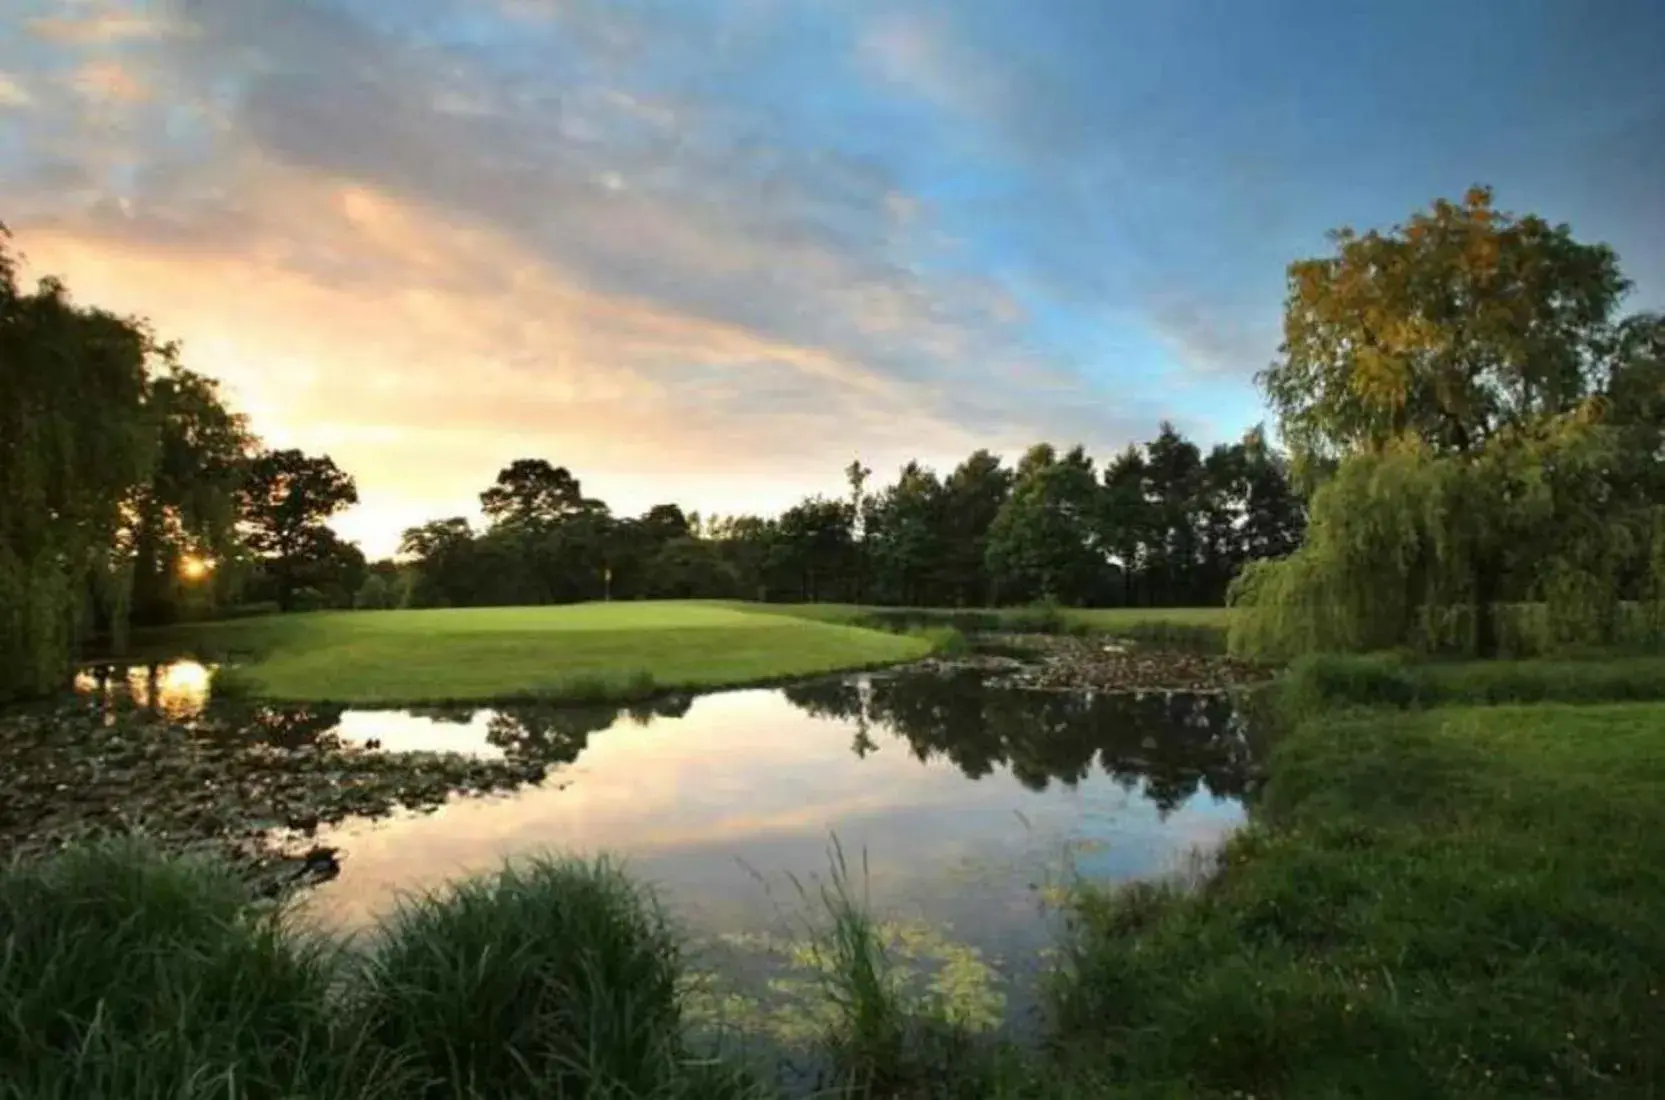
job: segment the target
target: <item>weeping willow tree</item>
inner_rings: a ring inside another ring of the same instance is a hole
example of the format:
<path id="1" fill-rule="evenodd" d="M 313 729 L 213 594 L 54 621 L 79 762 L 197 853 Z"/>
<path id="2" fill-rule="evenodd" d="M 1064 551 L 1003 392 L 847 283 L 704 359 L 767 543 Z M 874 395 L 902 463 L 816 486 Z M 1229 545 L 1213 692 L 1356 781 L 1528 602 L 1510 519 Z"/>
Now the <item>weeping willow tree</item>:
<path id="1" fill-rule="evenodd" d="M 90 597 L 119 613 L 125 600 L 124 531 L 130 517 L 124 508 L 134 486 L 146 478 L 154 455 L 154 436 L 144 402 L 150 338 L 140 325 L 105 312 L 74 306 L 61 283 L 44 279 L 32 292 L 21 289 L 5 237 L 0 235 L 0 699 L 36 693 L 60 684 Z"/>
<path id="2" fill-rule="evenodd" d="M 184 556 L 225 557 L 234 553 L 237 491 L 252 441 L 242 417 L 227 410 L 213 381 L 179 367 L 176 347 L 158 343 L 143 322 L 75 304 L 60 281 L 44 278 L 32 290 L 22 287 L 4 228 L 0 225 L 0 700 L 42 693 L 63 684 L 78 639 L 90 630 L 107 631 L 120 646 L 135 593 L 151 603 L 179 598 L 179 563 Z"/>
<path id="3" fill-rule="evenodd" d="M 1644 502 L 1620 500 L 1609 482 L 1623 441 L 1594 401 L 1525 429 L 1503 429 L 1480 450 L 1446 455 L 1411 437 L 1345 458 L 1313 495 L 1306 540 L 1292 556 L 1251 564 L 1232 586 L 1232 649 L 1240 655 L 1281 660 L 1307 651 L 1361 651 L 1405 647 L 1425 652 L 1495 653 L 1500 648 L 1539 648 L 1559 643 L 1612 641 L 1618 628 L 1625 579 L 1648 554 L 1656 511 Z M 1643 568 L 1665 565 L 1663 544 Z M 1538 611 L 1535 617 L 1518 613 L 1523 604 Z"/>
<path id="4" fill-rule="evenodd" d="M 1259 377 L 1312 494 L 1306 539 L 1294 555 L 1245 569 L 1232 588 L 1232 647 L 1240 654 L 1282 658 L 1304 651 L 1403 647 L 1493 655 L 1529 628 L 1536 644 L 1610 641 L 1618 628 L 1621 592 L 1665 589 L 1652 581 L 1665 558 L 1656 506 L 1665 500 L 1656 470 L 1664 392 L 1658 360 L 1665 333 L 1657 318 L 1615 319 L 1627 286 L 1611 248 L 1574 241 L 1568 228 L 1495 210 L 1489 189 L 1473 188 L 1457 203 L 1442 201 L 1386 232 L 1336 231 L 1334 255 L 1290 265 L 1281 359 Z M 1536 618 L 1524 624 L 1518 606 L 1534 607 Z"/>

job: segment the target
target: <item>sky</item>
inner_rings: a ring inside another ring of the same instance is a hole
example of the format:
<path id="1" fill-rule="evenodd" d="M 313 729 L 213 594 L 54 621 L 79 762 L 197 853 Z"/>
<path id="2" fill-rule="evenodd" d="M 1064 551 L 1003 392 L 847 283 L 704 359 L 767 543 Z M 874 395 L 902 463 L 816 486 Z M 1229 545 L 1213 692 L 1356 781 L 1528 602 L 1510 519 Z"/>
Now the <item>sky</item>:
<path id="1" fill-rule="evenodd" d="M 1635 284 L 1630 309 L 1665 307 L 1665 8 L 1655 0 L 495 0 L 3 0 L 0 13 L 0 213 L 33 275 L 59 274 L 80 301 L 149 317 L 193 369 L 217 377 L 268 443 L 328 453 L 357 479 L 362 503 L 335 523 L 373 555 L 391 552 L 403 527 L 447 515 L 477 515 L 477 494 L 515 457 L 547 457 L 625 514 L 668 500 L 705 513 L 774 512 L 810 492 L 843 493 L 843 467 L 856 456 L 887 480 L 910 457 L 945 471 L 978 446 L 1014 456 L 1042 439 L 1106 456 L 1170 420 L 1203 444 L 1233 439 L 1267 415 L 1252 376 L 1276 356 L 1286 264 L 1325 252 L 1327 229 L 1392 225 L 1435 198 L 1491 183 L 1503 209 L 1536 213 L 1615 247 Z"/>

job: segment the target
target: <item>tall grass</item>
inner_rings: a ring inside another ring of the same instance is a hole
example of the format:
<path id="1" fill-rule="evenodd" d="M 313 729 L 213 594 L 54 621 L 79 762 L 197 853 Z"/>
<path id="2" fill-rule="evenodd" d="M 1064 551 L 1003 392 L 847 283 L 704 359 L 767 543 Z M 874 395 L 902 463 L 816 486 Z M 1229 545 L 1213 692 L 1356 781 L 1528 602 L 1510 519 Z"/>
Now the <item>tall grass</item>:
<path id="1" fill-rule="evenodd" d="M 676 986 L 680 972 L 679 944 L 649 899 L 610 864 L 542 860 L 457 884 L 442 893 L 406 900 L 385 925 L 365 972 L 358 1006 L 381 1044 L 409 1053 L 432 1086 L 418 1095 L 443 1096 L 459 1087 L 485 1095 L 618 1093 L 642 1096 L 661 1091 L 682 1063 Z"/>
<path id="2" fill-rule="evenodd" d="M 1126 639 L 1143 648 L 1206 655 L 1221 655 L 1227 652 L 1227 631 L 1225 627 L 1206 624 L 1154 619 L 1134 622 L 1113 631 L 1115 636 Z"/>
<path id="3" fill-rule="evenodd" d="M 862 852 L 860 888 L 853 879 L 841 845 L 834 836 L 829 856 L 829 876 L 813 893 L 795 876 L 790 878 L 800 897 L 825 915 L 825 924 L 812 926 L 808 939 L 808 954 L 821 991 L 832 1011 L 832 1023 L 824 1037 L 829 1057 L 849 1083 L 870 1088 L 894 1083 L 904 1077 L 908 1015 L 900 979 L 887 951 L 884 937 L 871 911 L 866 887 L 868 872 L 866 852 Z"/>
<path id="4" fill-rule="evenodd" d="M 233 873 L 211 860 L 164 855 L 148 840 L 126 839 L 82 844 L 37 862 L 15 861 L 0 873 L 0 1097 L 225 1100 L 380 1100 L 384 1098 L 655 1097 L 722 1100 L 760 1095 L 758 1086 L 720 1060 L 693 1058 L 684 1050 L 675 988 L 682 971 L 678 942 L 648 897 L 608 863 L 543 860 L 410 901 L 364 951 L 301 931 L 281 907 L 257 905 Z"/>
<path id="5" fill-rule="evenodd" d="M 371 1044 L 362 1029 L 334 1017 L 330 994 L 343 960 L 336 946 L 287 931 L 281 910 L 252 908 L 245 886 L 228 870 L 204 858 L 167 858 L 142 838 L 93 841 L 41 862 L 14 861 L 0 873 L 0 1097 L 79 1098 L 400 1097 L 414 1082 L 399 1053 Z"/>

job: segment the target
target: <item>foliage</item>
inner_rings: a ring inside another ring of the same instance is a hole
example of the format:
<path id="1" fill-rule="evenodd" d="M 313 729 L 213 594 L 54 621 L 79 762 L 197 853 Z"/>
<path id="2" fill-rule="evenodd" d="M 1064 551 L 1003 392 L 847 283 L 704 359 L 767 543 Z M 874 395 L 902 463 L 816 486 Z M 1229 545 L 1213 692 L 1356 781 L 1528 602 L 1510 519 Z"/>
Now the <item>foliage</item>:
<path id="1" fill-rule="evenodd" d="M 571 471 L 537 459 L 516 460 L 481 497 L 491 526 L 477 533 L 459 516 L 407 529 L 399 552 L 413 565 L 412 600 L 416 606 L 493 606 L 652 598 L 742 598 L 761 601 L 860 602 L 893 606 L 984 606 L 1022 604 L 1052 593 L 1061 605 L 1220 603 L 1230 579 L 1247 560 L 1286 552 L 1298 537 L 1303 511 L 1288 482 L 1287 465 L 1256 429 L 1236 444 L 1216 446 L 1205 459 L 1171 425 L 1149 446 L 1158 461 L 1147 467 L 1143 451 L 1131 447 L 1136 477 L 1096 481 L 1091 460 L 1079 446 L 1060 457 L 1047 444 L 1035 447 L 1017 472 L 984 450 L 973 454 L 945 478 L 916 462 L 905 463 L 892 485 L 873 486 L 869 469 L 855 461 L 844 471 L 852 490 L 846 499 L 812 494 L 775 517 L 716 516 L 696 524 L 674 504 L 657 504 L 638 517 L 615 517 L 605 502 L 585 496 Z"/>
<path id="2" fill-rule="evenodd" d="M 228 869 L 203 858 L 168 858 L 144 840 L 122 839 L 79 845 L 43 863 L 14 862 L 0 873 L 0 1065 L 5 1066 L 0 1095 L 11 1097 L 161 1096 L 197 1098 L 240 1096 L 396 1097 L 413 1084 L 401 1057 L 369 1046 L 361 1030 L 336 1018 L 331 987 L 345 959 L 331 946 L 285 932 L 280 913 L 252 908 L 245 885 Z"/>
<path id="3" fill-rule="evenodd" d="M 1397 654 L 1313 654 L 1295 660 L 1277 685 L 1277 708 L 1287 720 L 1294 721 L 1329 710 L 1360 706 L 1425 707 L 1448 704 L 1520 704 L 1553 702 L 1570 703 L 1665 700 L 1660 659 L 1652 656 L 1611 656 L 1602 658 L 1497 660 L 1482 662 L 1434 662 L 1409 660 Z"/>
<path id="4" fill-rule="evenodd" d="M 59 687 L 89 610 L 100 612 L 119 631 L 125 622 L 131 575 L 131 502 L 156 467 L 156 425 L 146 405 L 150 362 L 166 354 L 141 323 L 73 304 L 61 282 L 45 278 L 32 292 L 18 285 L 15 263 L 0 225 L 0 533 L 0 701 Z"/>
<path id="5" fill-rule="evenodd" d="M 1300 456 L 1339 457 L 1409 435 L 1441 454 L 1479 449 L 1500 430 L 1571 412 L 1593 389 L 1612 339 L 1617 303 L 1627 287 L 1611 248 L 1574 241 L 1569 228 L 1496 210 L 1490 188 L 1474 187 L 1457 203 L 1441 200 L 1387 232 L 1340 229 L 1331 234 L 1335 255 L 1291 264 L 1285 309 L 1283 359 L 1260 376 L 1287 438 Z"/>
<path id="6" fill-rule="evenodd" d="M 255 442 L 244 417 L 225 406 L 215 381 L 180 367 L 170 349 L 161 369 L 150 380 L 146 406 L 158 429 L 154 463 L 147 482 L 136 487 L 130 505 L 133 517 L 133 618 L 140 623 L 168 622 L 190 612 L 200 616 L 213 612 L 220 600 L 236 597 L 244 551 L 237 537 L 238 495 L 247 457 Z M 196 560 L 212 570 L 207 578 L 183 576 L 182 562 Z"/>
<path id="7" fill-rule="evenodd" d="M 1060 457 L 1050 445 L 1040 444 L 1030 449 L 1019 463 L 1011 493 L 989 528 L 986 555 L 992 581 L 1006 599 L 1085 603 L 1092 599 L 1094 584 L 1105 574 L 1104 557 L 1097 540 L 1097 484 L 1092 461 L 1079 446 Z"/>
<path id="8" fill-rule="evenodd" d="M 361 952 L 305 932 L 287 911 L 256 903 L 228 868 L 204 858 L 167 856 L 146 841 L 121 840 L 77 845 L 46 860 L 0 869 L 0 926 L 8 949 L 0 957 L 0 1097 L 71 1099 L 90 1096 L 351 1100 L 430 1096 L 739 1098 L 764 1095 L 735 1065 L 685 1051 L 680 1026 L 681 947 L 646 893 L 607 864 L 543 859 L 412 902 Z"/>
<path id="9" fill-rule="evenodd" d="M 240 490 L 244 541 L 252 552 L 267 559 L 274 578 L 278 603 L 284 611 L 294 608 L 297 590 L 352 564 L 350 553 L 324 522 L 333 514 L 359 500 L 353 480 L 327 456 L 309 456 L 296 449 L 263 451 L 248 463 Z M 357 585 L 348 585 L 346 591 L 350 594 Z M 364 566 L 361 553 L 356 566 Z"/>
<path id="10" fill-rule="evenodd" d="M 648 898 L 611 865 L 543 860 L 505 868 L 492 877 L 463 881 L 438 894 L 409 900 L 387 921 L 354 999 L 380 1046 L 410 1053 L 412 1067 L 433 1085 L 410 1095 L 452 1096 L 459 1087 L 477 1095 L 646 1095 L 682 1060 L 677 985 L 681 969 L 680 946 Z"/>
<path id="11" fill-rule="evenodd" d="M 1606 645 L 1614 639 L 1623 598 L 1655 598 L 1653 539 L 1663 498 L 1656 461 L 1662 400 L 1661 323 L 1656 317 L 1614 318 L 1625 285 L 1610 249 L 1576 243 L 1565 228 L 1493 211 L 1488 190 L 1474 189 L 1460 206 L 1441 201 L 1388 234 L 1337 231 L 1337 256 L 1292 264 L 1282 361 L 1261 376 L 1283 431 L 1309 469 L 1327 471 L 1313 495 L 1306 542 L 1291 556 L 1252 563 L 1233 582 L 1233 652 L 1271 658 L 1324 650 L 1357 651 L 1396 647 L 1495 656 L 1502 646 L 1498 608 L 1507 601 L 1542 600 L 1557 643 Z"/>

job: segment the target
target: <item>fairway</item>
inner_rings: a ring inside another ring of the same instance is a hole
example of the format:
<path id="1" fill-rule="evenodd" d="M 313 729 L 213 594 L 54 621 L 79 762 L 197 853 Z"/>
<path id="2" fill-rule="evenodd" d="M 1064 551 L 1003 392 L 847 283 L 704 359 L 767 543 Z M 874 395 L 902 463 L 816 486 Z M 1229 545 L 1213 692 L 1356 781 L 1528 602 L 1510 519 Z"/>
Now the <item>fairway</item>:
<path id="1" fill-rule="evenodd" d="M 188 625 L 138 634 L 135 644 L 146 652 L 229 660 L 238 688 L 262 699 L 390 705 L 539 698 L 610 702 L 665 691 L 734 686 L 900 662 L 927 655 L 931 646 L 927 639 L 691 601 L 529 607 L 310 613 Z"/>

